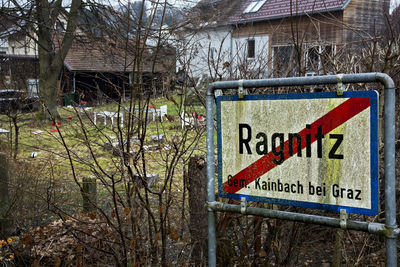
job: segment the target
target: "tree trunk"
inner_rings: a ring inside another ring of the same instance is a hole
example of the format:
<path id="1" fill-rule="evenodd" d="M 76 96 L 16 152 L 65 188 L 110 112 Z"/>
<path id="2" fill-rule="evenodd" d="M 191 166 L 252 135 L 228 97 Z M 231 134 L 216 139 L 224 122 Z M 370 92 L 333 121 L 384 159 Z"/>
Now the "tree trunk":
<path id="1" fill-rule="evenodd" d="M 339 267 L 341 266 L 342 258 L 342 252 L 343 246 L 342 242 L 343 240 L 344 230 L 341 229 L 337 229 L 336 231 L 335 242 L 334 253 L 332 259 L 333 257 L 333 262 L 332 267 Z"/>
<path id="2" fill-rule="evenodd" d="M 64 35 L 55 34 L 54 27 L 57 19 L 63 9 L 61 1 L 36 0 L 36 18 L 38 25 L 37 34 L 38 50 L 40 69 L 40 92 L 41 100 L 44 105 L 43 109 L 45 118 L 50 119 L 60 119 L 57 109 L 58 93 L 57 81 L 64 63 L 65 58 L 71 46 L 74 39 L 74 35 L 78 19 L 78 14 L 82 6 L 82 0 L 72 0 L 67 18 L 67 27 Z"/>
<path id="3" fill-rule="evenodd" d="M 6 236 L 8 235 L 10 228 L 10 220 L 6 217 L 9 217 L 7 213 L 9 208 L 9 194 L 8 185 L 9 181 L 8 170 L 8 164 L 6 156 L 6 154 L 0 152 L 0 239 L 3 239 L 5 235 Z"/>
<path id="4" fill-rule="evenodd" d="M 56 120 L 61 119 L 57 109 L 58 95 L 58 90 L 57 86 L 58 76 L 59 71 L 56 70 L 50 74 L 46 73 L 41 76 L 40 82 L 41 88 L 40 87 L 41 100 L 43 103 L 43 109 L 44 115 L 46 119 L 54 119 Z"/>
<path id="5" fill-rule="evenodd" d="M 14 128 L 15 132 L 14 141 L 15 139 L 14 149 L 14 153 L 13 158 L 16 159 L 17 157 L 18 152 L 19 138 L 19 128 L 17 119 L 17 115 L 15 114 L 12 118 Z"/>
<path id="6" fill-rule="evenodd" d="M 97 190 L 96 179 L 91 177 L 83 177 L 82 181 L 82 185 L 83 193 L 82 191 L 83 205 L 83 211 L 86 212 L 91 212 L 96 211 L 97 205 Z"/>

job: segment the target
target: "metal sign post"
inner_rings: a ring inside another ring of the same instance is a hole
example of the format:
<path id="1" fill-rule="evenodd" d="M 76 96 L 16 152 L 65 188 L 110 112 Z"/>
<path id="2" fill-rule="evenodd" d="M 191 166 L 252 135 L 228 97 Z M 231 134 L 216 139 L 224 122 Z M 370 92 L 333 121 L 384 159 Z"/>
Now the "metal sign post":
<path id="1" fill-rule="evenodd" d="M 323 76 L 216 82 L 209 87 L 207 93 L 207 156 L 209 240 L 209 266 L 216 266 L 215 211 L 226 211 L 282 219 L 362 231 L 386 236 L 387 266 L 397 266 L 397 236 L 399 232 L 396 223 L 395 172 L 395 88 L 392 79 L 384 73 L 365 73 L 363 74 L 344 74 Z M 378 209 L 377 174 L 377 123 L 377 95 L 373 92 L 345 92 L 312 94 L 243 96 L 244 88 L 333 84 L 342 84 L 379 82 L 385 86 L 385 137 L 385 208 L 386 224 L 372 223 L 348 220 L 346 212 L 374 215 Z M 219 192 L 221 196 L 242 199 L 242 205 L 233 205 L 215 201 L 214 136 L 214 90 L 239 89 L 240 96 L 224 96 L 217 99 L 219 154 L 218 164 L 219 180 Z M 340 211 L 340 218 L 334 218 L 250 207 L 246 207 L 246 200 L 260 201 Z M 341 151 L 351 151 L 345 155 L 350 162 L 361 159 L 362 163 L 356 171 L 358 175 L 361 169 L 365 173 L 356 181 L 346 180 L 346 175 L 340 175 L 338 171 L 353 172 L 351 164 L 343 164 L 343 155 L 339 150 L 338 139 L 343 139 L 343 135 L 333 132 L 342 130 L 348 136 L 353 130 L 360 134 Z M 267 119 L 266 112 L 288 113 L 282 117 L 287 117 L 293 109 L 293 104 L 301 110 L 311 106 L 317 111 L 301 115 L 290 123 L 289 129 L 281 126 L 279 119 L 273 120 Z M 314 164 L 324 165 L 324 175 L 333 179 L 332 184 L 316 187 L 317 177 L 310 168 Z M 293 176 L 290 171 L 295 167 L 302 171 L 303 180 L 299 179 L 295 184 L 283 179 Z M 278 129 L 268 140 L 260 125 L 269 125 Z M 339 183 L 334 179 L 338 179 L 346 186 L 343 197 L 335 193 Z M 221 118 L 222 114 L 233 114 L 241 120 Z M 355 151 L 354 145 L 372 154 L 362 155 Z M 371 127 L 368 132 L 356 129 L 361 122 L 366 127 Z M 265 114 L 252 119 L 250 114 L 254 110 Z M 235 144 L 221 145 L 223 139 L 228 140 L 236 139 Z M 334 150 L 321 148 L 325 144 L 336 146 Z M 240 151 L 238 155 L 229 158 L 229 151 Z M 324 140 L 325 137 L 336 139 L 334 143 Z M 320 163 L 323 157 L 332 161 Z M 226 132 L 221 132 L 221 121 Z M 267 108 L 264 100 L 274 100 L 267 103 Z M 341 129 L 342 125 L 352 130 Z M 257 134 L 258 143 L 253 142 Z M 285 136 L 282 129 L 289 131 Z M 306 156 L 301 157 L 301 149 Z M 313 150 L 314 155 L 316 159 L 311 159 Z M 270 197 L 263 197 L 267 192 Z M 234 132 L 239 124 L 238 131 Z M 309 165 L 304 168 L 305 162 Z"/>

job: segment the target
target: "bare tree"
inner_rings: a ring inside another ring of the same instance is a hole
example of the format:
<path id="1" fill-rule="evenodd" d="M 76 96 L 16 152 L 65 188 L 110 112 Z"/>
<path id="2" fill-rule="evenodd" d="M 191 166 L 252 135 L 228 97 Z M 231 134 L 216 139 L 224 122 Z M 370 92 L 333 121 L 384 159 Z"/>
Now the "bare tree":
<path id="1" fill-rule="evenodd" d="M 44 105 L 44 114 L 46 118 L 60 118 L 57 111 L 58 91 L 57 82 L 66 56 L 74 38 L 78 20 L 79 12 L 83 5 L 82 0 L 72 0 L 70 5 L 67 10 L 64 1 L 52 1 L 42 0 L 21 2 L 21 1 L 10 0 L 2 3 L 2 12 L 8 24 L 14 24 L 18 31 L 27 36 L 37 44 L 38 53 L 40 65 L 40 95 Z M 66 25 L 62 25 L 65 20 Z"/>
<path id="2" fill-rule="evenodd" d="M 111 83 L 115 92 L 119 92 L 118 97 L 108 99 L 112 104 L 113 111 L 117 116 L 117 121 L 124 121 L 111 126 L 104 126 L 94 122 L 94 114 L 89 111 L 76 109 L 71 113 L 76 120 L 76 125 L 70 133 L 60 128 L 54 139 L 64 147 L 64 151 L 52 152 L 55 158 L 61 157 L 69 163 L 69 176 L 73 178 L 69 185 L 80 193 L 85 192 L 81 178 L 89 176 L 96 180 L 99 196 L 96 203 L 91 203 L 95 210 L 83 217 L 76 213 L 76 209 L 70 210 L 65 204 L 49 201 L 49 209 L 65 221 L 73 220 L 70 232 L 76 242 L 91 255 L 104 254 L 104 265 L 111 264 L 118 266 L 137 265 L 167 266 L 172 260 L 168 252 L 171 243 L 183 238 L 178 233 L 183 229 L 187 236 L 186 217 L 185 212 L 180 212 L 182 197 L 180 190 L 184 167 L 193 153 L 205 153 L 199 145 L 204 135 L 204 128 L 196 123 L 197 117 L 191 114 L 197 110 L 187 107 L 184 117 L 189 116 L 190 123 L 181 127 L 182 105 L 171 96 L 167 107 L 171 115 L 152 119 L 152 114 L 158 110 L 158 97 L 169 89 L 168 76 L 174 73 L 174 62 L 168 59 L 175 56 L 171 50 L 163 22 L 168 5 L 166 1 L 154 1 L 148 11 L 145 8 L 147 1 L 143 1 L 139 14 L 135 14 L 129 6 L 120 6 L 119 10 L 109 9 L 98 10 L 100 17 L 107 21 L 104 33 L 113 35 L 94 35 L 90 37 L 107 42 L 112 38 L 116 47 L 103 47 L 121 55 L 126 68 L 131 70 L 132 82 L 124 85 L 130 92 L 125 100 L 121 85 Z M 173 256 L 175 262 L 184 262 L 187 257 L 188 251 Z M 161 23 L 154 24 L 156 14 L 161 14 Z M 72 145 L 70 136 L 76 137 L 79 144 Z M 107 76 L 97 75 L 97 78 L 107 81 Z M 97 228 L 95 232 L 83 230 L 93 227 Z M 146 21 L 143 17 L 147 11 Z"/>

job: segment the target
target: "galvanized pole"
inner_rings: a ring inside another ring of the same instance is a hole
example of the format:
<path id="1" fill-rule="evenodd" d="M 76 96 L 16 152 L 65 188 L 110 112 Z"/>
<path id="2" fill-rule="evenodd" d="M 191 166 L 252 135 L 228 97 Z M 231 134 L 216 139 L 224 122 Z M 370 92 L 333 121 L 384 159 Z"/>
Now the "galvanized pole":
<path id="1" fill-rule="evenodd" d="M 215 180 L 214 176 L 215 172 L 214 159 L 214 98 L 214 89 L 212 85 L 207 89 L 206 104 L 206 114 L 207 146 L 207 202 L 215 202 Z M 208 259 L 209 267 L 213 267 L 216 266 L 216 242 L 215 219 L 215 213 L 210 207 L 208 210 Z"/>
<path id="2" fill-rule="evenodd" d="M 384 147 L 385 171 L 385 208 L 386 226 L 391 236 L 386 238 L 386 260 L 387 258 L 386 266 L 391 267 L 397 267 L 397 240 L 396 236 L 392 234 L 394 229 L 397 227 L 396 222 L 396 201 L 395 156 L 395 87 L 392 79 L 387 74 L 376 74 L 379 81 L 384 84 L 385 88 L 384 97 Z"/>

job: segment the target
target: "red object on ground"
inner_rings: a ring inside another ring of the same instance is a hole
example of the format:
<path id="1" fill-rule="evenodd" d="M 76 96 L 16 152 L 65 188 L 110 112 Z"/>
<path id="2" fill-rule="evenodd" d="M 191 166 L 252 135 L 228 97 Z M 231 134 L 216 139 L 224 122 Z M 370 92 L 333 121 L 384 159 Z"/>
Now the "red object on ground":
<path id="1" fill-rule="evenodd" d="M 59 126 L 61 126 L 61 121 L 58 121 L 57 124 Z"/>
<path id="2" fill-rule="evenodd" d="M 153 108 L 154 110 L 155 106 L 153 105 L 149 105 L 149 108 Z"/>
<path id="3" fill-rule="evenodd" d="M 55 122 L 53 122 L 52 121 L 51 126 L 55 126 Z"/>
<path id="4" fill-rule="evenodd" d="M 58 129 L 50 129 L 50 132 L 58 132 Z"/>
<path id="5" fill-rule="evenodd" d="M 72 119 L 72 116 L 68 116 L 68 119 Z"/>

